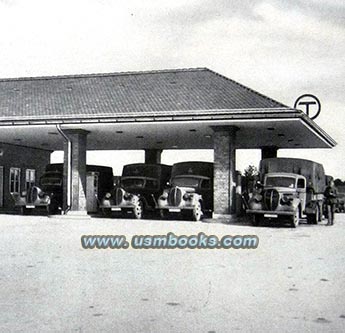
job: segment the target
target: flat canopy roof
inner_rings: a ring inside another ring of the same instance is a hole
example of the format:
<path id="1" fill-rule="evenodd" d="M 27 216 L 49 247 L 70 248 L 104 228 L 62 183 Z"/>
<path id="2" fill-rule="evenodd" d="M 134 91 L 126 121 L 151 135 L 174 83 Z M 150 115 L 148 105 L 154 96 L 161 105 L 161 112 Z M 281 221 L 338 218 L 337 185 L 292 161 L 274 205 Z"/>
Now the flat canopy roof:
<path id="1" fill-rule="evenodd" d="M 88 130 L 88 150 L 112 149 L 213 149 L 212 126 L 234 126 L 238 128 L 236 144 L 238 148 L 260 148 L 264 146 L 276 146 L 280 148 L 331 148 L 337 143 L 302 112 L 284 105 L 236 82 L 205 68 L 121 73 L 13 79 L 0 79 L 0 142 L 23 145 L 52 150 L 62 150 L 62 141 L 55 126 L 59 125 L 63 128 L 78 128 Z"/>

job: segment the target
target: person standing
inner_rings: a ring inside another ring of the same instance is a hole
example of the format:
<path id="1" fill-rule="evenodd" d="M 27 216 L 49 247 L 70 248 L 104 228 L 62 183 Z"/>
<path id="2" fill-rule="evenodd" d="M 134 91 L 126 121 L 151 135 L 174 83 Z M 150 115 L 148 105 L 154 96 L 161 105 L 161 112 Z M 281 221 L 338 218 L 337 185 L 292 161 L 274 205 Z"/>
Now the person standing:
<path id="1" fill-rule="evenodd" d="M 326 206 L 327 208 L 328 221 L 327 225 L 333 225 L 334 223 L 334 214 L 337 202 L 337 190 L 335 186 L 334 187 L 334 182 L 332 179 L 329 184 L 326 188 L 324 193 Z"/>

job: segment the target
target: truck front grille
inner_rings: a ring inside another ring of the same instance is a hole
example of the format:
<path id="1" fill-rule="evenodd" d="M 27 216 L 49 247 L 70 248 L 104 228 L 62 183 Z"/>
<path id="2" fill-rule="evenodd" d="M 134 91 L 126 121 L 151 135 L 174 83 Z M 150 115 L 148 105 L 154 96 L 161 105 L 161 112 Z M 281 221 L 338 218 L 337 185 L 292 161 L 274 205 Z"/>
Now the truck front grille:
<path id="1" fill-rule="evenodd" d="M 115 200 L 115 205 L 119 205 L 122 202 L 123 198 L 123 190 L 120 188 L 116 188 L 115 193 L 114 202 Z"/>
<path id="2" fill-rule="evenodd" d="M 182 193 L 181 189 L 177 187 L 173 187 L 170 191 L 168 197 L 168 204 L 171 206 L 179 206 L 181 202 L 182 197 Z"/>
<path id="3" fill-rule="evenodd" d="M 279 194 L 277 190 L 273 189 L 269 189 L 264 192 L 264 201 L 265 207 L 267 210 L 271 210 L 274 211 L 278 207 L 279 199 Z"/>
<path id="4" fill-rule="evenodd" d="M 26 197 L 26 201 L 28 204 L 32 204 L 33 203 L 37 200 L 38 196 L 38 190 L 36 186 L 31 186 L 27 191 Z"/>

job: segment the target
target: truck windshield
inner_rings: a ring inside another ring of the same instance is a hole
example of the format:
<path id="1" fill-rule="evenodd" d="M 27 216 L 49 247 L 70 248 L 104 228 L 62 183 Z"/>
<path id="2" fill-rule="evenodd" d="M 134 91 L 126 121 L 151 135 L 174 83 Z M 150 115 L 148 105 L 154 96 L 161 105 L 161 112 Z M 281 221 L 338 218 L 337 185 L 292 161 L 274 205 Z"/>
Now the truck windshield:
<path id="1" fill-rule="evenodd" d="M 279 176 L 275 177 L 267 177 L 266 180 L 266 186 L 280 187 L 284 187 L 295 188 L 295 178 L 290 177 L 286 177 Z"/>
<path id="2" fill-rule="evenodd" d="M 172 185 L 174 186 L 187 187 L 194 187 L 194 188 L 199 186 L 199 183 L 200 179 L 196 177 L 184 176 L 177 176 L 179 177 L 175 177 L 172 181 Z"/>
<path id="3" fill-rule="evenodd" d="M 62 179 L 60 178 L 41 178 L 41 182 L 40 180 L 42 186 L 61 186 L 62 182 Z"/>

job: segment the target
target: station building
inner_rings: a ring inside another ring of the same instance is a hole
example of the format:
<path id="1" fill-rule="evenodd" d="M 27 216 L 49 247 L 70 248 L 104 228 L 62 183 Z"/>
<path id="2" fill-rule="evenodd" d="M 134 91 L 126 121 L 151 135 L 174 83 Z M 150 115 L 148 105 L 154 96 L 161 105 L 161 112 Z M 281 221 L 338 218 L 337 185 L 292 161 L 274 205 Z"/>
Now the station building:
<path id="1" fill-rule="evenodd" d="M 64 150 L 64 162 L 65 206 L 70 205 L 69 214 L 86 214 L 86 150 L 145 150 L 145 163 L 159 163 L 162 151 L 166 149 L 214 149 L 214 214 L 219 215 L 233 214 L 235 210 L 235 177 L 236 149 L 261 149 L 263 157 L 275 157 L 279 148 L 333 148 L 336 142 L 302 111 L 287 106 L 247 87 L 206 68 L 187 69 L 47 77 L 8 79 L 0 79 L 0 206 L 2 211 L 13 211 L 12 194 L 26 189 L 29 185 L 37 182 L 49 160 L 51 153 L 56 150 Z"/>

